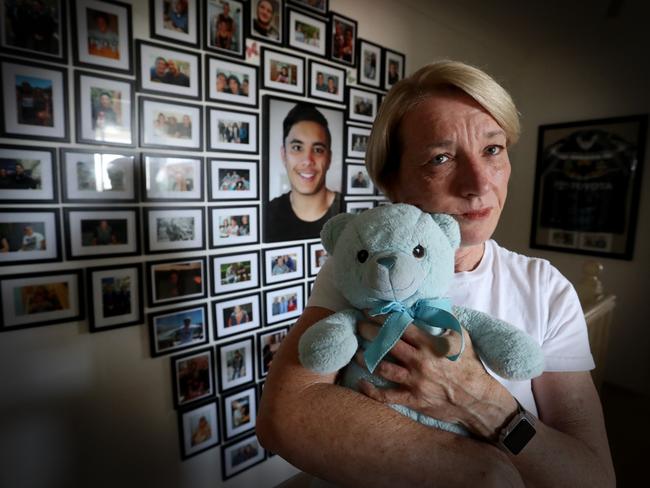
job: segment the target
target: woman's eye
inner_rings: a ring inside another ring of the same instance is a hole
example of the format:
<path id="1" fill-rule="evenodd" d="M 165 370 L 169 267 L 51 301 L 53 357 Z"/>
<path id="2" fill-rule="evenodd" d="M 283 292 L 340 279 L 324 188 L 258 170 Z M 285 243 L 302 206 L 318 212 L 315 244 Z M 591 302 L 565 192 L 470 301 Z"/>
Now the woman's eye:
<path id="1" fill-rule="evenodd" d="M 486 153 L 491 156 L 494 156 L 500 154 L 502 150 L 502 148 L 501 146 L 493 145 L 492 146 L 488 146 L 486 149 Z"/>
<path id="2" fill-rule="evenodd" d="M 435 156 L 429 161 L 433 164 L 438 165 L 443 164 L 449 160 L 449 156 L 445 154 L 439 154 Z"/>

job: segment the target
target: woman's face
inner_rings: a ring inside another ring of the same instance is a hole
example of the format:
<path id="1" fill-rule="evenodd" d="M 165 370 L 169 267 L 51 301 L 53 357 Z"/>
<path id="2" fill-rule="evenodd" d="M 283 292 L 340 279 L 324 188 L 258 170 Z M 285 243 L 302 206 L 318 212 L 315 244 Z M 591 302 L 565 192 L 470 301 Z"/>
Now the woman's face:
<path id="1" fill-rule="evenodd" d="M 406 114 L 400 126 L 400 135 L 402 151 L 397 181 L 392 193 L 395 200 L 415 205 L 425 211 L 451 214 L 460 223 L 462 246 L 469 246 L 481 244 L 492 236 L 498 222 L 507 194 L 507 186 L 511 169 L 506 147 L 506 136 L 504 131 L 491 116 L 476 102 L 465 93 L 449 91 L 427 97 Z"/>
<path id="2" fill-rule="evenodd" d="M 258 3 L 257 12 L 257 18 L 260 23 L 264 25 L 270 24 L 273 16 L 273 7 L 271 3 L 265 0 L 263 0 Z"/>

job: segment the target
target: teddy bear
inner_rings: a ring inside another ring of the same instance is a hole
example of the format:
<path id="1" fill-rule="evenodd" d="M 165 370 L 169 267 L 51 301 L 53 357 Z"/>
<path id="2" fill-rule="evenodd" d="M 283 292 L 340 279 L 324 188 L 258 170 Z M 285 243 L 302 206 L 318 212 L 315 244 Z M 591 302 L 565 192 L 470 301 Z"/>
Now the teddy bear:
<path id="1" fill-rule="evenodd" d="M 303 366 L 316 372 L 331 373 L 345 368 L 339 380 L 340 384 L 356 390 L 359 379 L 365 379 L 380 388 L 396 386 L 372 373 L 377 365 L 387 354 L 410 323 L 435 336 L 451 330 L 462 335 L 461 326 L 467 330 L 475 350 L 486 366 L 501 377 L 512 380 L 528 380 L 543 372 L 544 360 L 540 345 L 523 331 L 487 314 L 452 304 L 445 296 L 453 278 L 455 250 L 460 246 L 460 228 L 455 219 L 447 214 L 429 214 L 409 204 L 381 205 L 356 215 L 340 214 L 327 221 L 321 232 L 322 244 L 330 256 L 335 286 L 354 308 L 340 311 L 312 325 L 302 336 L 299 343 L 299 357 Z M 363 309 L 371 315 L 388 314 L 376 338 L 369 342 L 356 335 L 356 321 L 363 317 Z M 419 422 L 463 435 L 469 435 L 464 427 L 420 414 L 402 405 L 390 405 L 397 411 Z M 361 345 L 364 350 L 365 368 L 351 360 Z M 455 361 L 462 352 L 462 341 L 460 351 L 447 357 Z"/>

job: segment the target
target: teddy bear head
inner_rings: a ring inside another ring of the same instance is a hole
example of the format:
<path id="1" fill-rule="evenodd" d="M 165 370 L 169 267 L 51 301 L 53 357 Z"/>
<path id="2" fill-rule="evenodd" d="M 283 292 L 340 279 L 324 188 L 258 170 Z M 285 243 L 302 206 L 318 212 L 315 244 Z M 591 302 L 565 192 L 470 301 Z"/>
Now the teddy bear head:
<path id="1" fill-rule="evenodd" d="M 421 298 L 443 297 L 453 277 L 455 250 L 460 246 L 460 232 L 458 224 L 451 216 L 443 214 L 429 214 L 407 203 L 379 206 L 356 215 L 340 214 L 329 220 L 322 229 L 321 236 L 323 245 L 329 254 L 334 256 L 334 273 L 336 286 L 353 306 L 360 309 L 376 307 L 385 302 L 397 301 L 409 306 Z"/>

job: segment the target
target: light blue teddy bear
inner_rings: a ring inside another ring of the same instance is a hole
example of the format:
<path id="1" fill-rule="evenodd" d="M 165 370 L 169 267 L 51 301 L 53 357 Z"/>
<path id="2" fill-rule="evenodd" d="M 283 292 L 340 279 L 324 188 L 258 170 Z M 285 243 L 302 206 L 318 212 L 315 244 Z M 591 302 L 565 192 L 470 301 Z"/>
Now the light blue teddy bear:
<path id="1" fill-rule="evenodd" d="M 445 295 L 453 277 L 455 250 L 460 246 L 460 230 L 457 222 L 448 215 L 426 213 L 409 204 L 396 204 L 377 207 L 357 215 L 341 214 L 329 220 L 321 232 L 322 243 L 333 261 L 335 285 L 355 309 L 340 311 L 314 324 L 302 335 L 299 346 L 300 360 L 304 366 L 316 372 L 330 373 L 346 367 L 340 384 L 356 390 L 359 379 L 364 378 L 379 387 L 391 386 L 390 382 L 371 374 L 375 367 L 397 341 L 410 322 L 434 335 L 439 335 L 448 329 L 461 333 L 460 324 L 467 329 L 474 348 L 485 364 L 498 375 L 510 380 L 526 380 L 542 374 L 544 363 L 541 347 L 524 332 L 507 323 L 480 312 L 451 304 Z M 356 336 L 356 323 L 365 308 L 372 314 L 389 314 L 376 339 L 368 342 Z M 401 405 L 392 405 L 396 410 L 421 423 L 465 435 L 467 431 L 462 426 L 427 417 Z M 351 361 L 360 344 L 363 349 L 368 370 Z M 454 360 L 462 353 L 462 350 L 448 359 Z"/>

